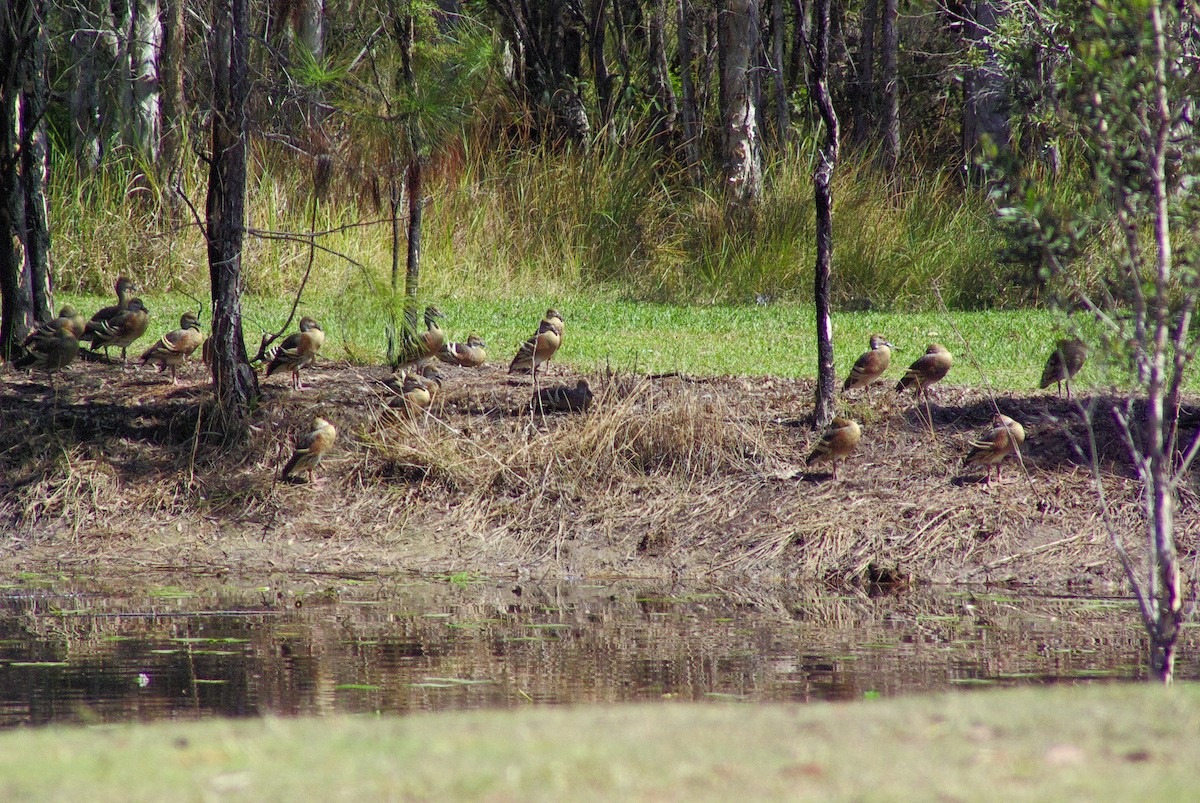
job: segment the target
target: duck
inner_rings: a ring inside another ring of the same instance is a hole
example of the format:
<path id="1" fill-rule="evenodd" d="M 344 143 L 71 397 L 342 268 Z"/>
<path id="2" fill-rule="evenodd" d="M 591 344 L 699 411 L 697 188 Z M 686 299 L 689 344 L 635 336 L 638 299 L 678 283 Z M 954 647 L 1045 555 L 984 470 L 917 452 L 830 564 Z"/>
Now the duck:
<path id="1" fill-rule="evenodd" d="M 883 335 L 878 333 L 870 335 L 869 342 L 869 350 L 862 354 L 855 362 L 843 385 L 843 392 L 868 387 L 873 383 L 886 371 L 890 364 L 892 345 Z"/>
<path id="2" fill-rule="evenodd" d="M 312 365 L 325 339 L 325 334 L 315 319 L 305 315 L 299 322 L 299 332 L 287 336 L 276 350 L 266 370 L 266 376 L 269 377 L 280 368 L 287 367 L 291 369 L 292 385 L 294 390 L 304 390 L 300 377 L 301 369 Z"/>
<path id="3" fill-rule="evenodd" d="M 204 336 L 199 330 L 199 320 L 197 314 L 189 311 L 181 315 L 180 328 L 164 334 L 159 341 L 144 352 L 140 358 L 142 363 L 153 362 L 158 364 L 160 374 L 169 366 L 171 370 L 171 385 L 177 384 L 176 370 L 204 341 Z"/>
<path id="4" fill-rule="evenodd" d="M 426 326 L 426 331 L 406 335 L 404 348 L 399 362 L 399 366 L 410 366 L 423 364 L 436 358 L 442 350 L 446 343 L 445 335 L 438 322 L 440 318 L 445 320 L 445 315 L 433 305 L 429 305 L 424 310 L 423 319 Z"/>
<path id="5" fill-rule="evenodd" d="M 1047 389 L 1052 382 L 1058 384 L 1058 396 L 1062 396 L 1063 383 L 1066 383 L 1066 398 L 1070 401 L 1070 381 L 1082 367 L 1087 357 L 1087 346 L 1081 339 L 1058 339 L 1055 349 L 1048 358 L 1041 377 L 1039 389 Z"/>
<path id="6" fill-rule="evenodd" d="M 404 420 L 415 420 L 428 410 L 438 389 L 440 389 L 440 374 L 435 374 L 435 378 L 428 378 L 420 373 L 403 372 L 384 383 L 396 395 L 386 404 Z"/>
<path id="7" fill-rule="evenodd" d="M 969 450 L 964 461 L 964 465 L 984 465 L 987 471 L 985 482 L 991 483 L 991 466 L 996 466 L 996 479 L 1000 479 L 1001 463 L 1009 456 L 1016 453 L 1026 437 L 1023 426 L 1009 416 L 998 413 L 991 418 L 993 427 L 982 440 L 969 442 Z"/>
<path id="8" fill-rule="evenodd" d="M 574 387 L 564 385 L 541 389 L 534 395 L 531 403 L 535 413 L 554 412 L 580 412 L 588 410 L 595 399 L 587 380 L 580 378 Z"/>
<path id="9" fill-rule="evenodd" d="M 150 312 L 140 298 L 136 297 L 128 300 L 126 308 L 98 322 L 95 315 L 85 326 L 85 338 L 90 339 L 91 349 L 104 348 L 106 357 L 109 347 L 121 347 L 122 362 L 127 361 L 127 348 L 145 333 L 150 319 Z"/>
<path id="10" fill-rule="evenodd" d="M 902 392 L 910 386 L 915 386 L 918 395 L 927 395 L 929 388 L 947 375 L 953 363 L 953 357 L 947 348 L 939 343 L 930 343 L 924 355 L 912 363 L 904 375 L 894 388 L 898 392 Z"/>
<path id="11" fill-rule="evenodd" d="M 555 308 L 548 308 L 536 333 L 522 344 L 510 364 L 509 374 L 531 372 L 536 384 L 538 368 L 552 358 L 561 345 L 564 334 L 564 322 L 561 314 Z"/>
<path id="12" fill-rule="evenodd" d="M 313 418 L 313 430 L 296 439 L 293 454 L 282 470 L 280 478 L 287 482 L 293 473 L 307 472 L 309 481 L 313 480 L 312 475 L 324 456 L 333 446 L 337 436 L 337 431 L 333 424 L 320 415 Z"/>
<path id="13" fill-rule="evenodd" d="M 832 477 L 836 480 L 838 463 L 850 455 L 856 448 L 861 436 L 861 428 L 858 423 L 850 419 L 839 416 L 834 418 L 813 450 L 806 459 L 806 465 L 813 466 L 826 462 L 832 462 Z"/>
<path id="14" fill-rule="evenodd" d="M 97 311 L 85 325 L 89 331 L 95 325 L 102 325 L 119 313 L 128 309 L 132 294 L 138 289 L 131 279 L 121 275 L 116 281 L 114 287 L 117 298 L 117 304 L 106 306 Z"/>
<path id="15" fill-rule="evenodd" d="M 481 367 L 486 361 L 486 344 L 477 334 L 471 333 L 465 343 L 445 343 L 437 354 L 439 360 L 445 363 L 462 367 Z"/>
<path id="16" fill-rule="evenodd" d="M 61 325 L 66 324 L 77 340 L 82 338 L 85 331 L 86 323 L 83 317 L 72 304 L 64 304 L 59 311 L 58 317 L 38 324 L 28 333 L 22 345 L 28 348 L 33 341 L 42 337 L 55 335 Z"/>
<path id="17" fill-rule="evenodd" d="M 19 358 L 13 365 L 17 368 L 35 367 L 46 372 L 53 385 L 53 375 L 75 361 L 79 352 L 79 342 L 75 335 L 70 322 L 60 321 L 53 331 L 34 331 L 25 341 L 26 354 Z"/>

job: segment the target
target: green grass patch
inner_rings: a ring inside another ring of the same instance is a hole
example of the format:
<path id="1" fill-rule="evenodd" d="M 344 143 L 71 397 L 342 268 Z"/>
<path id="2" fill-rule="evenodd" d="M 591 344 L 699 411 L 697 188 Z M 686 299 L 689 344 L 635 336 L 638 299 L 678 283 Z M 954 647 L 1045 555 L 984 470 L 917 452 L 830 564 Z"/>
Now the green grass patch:
<path id="1" fill-rule="evenodd" d="M 0 797 L 24 800 L 297 799 L 548 800 L 908 800 L 1195 800 L 1200 788 L 1190 757 L 1200 752 L 1200 689 L 1194 686 L 1104 685 L 972 692 L 835 704 L 753 706 L 675 704 L 474 711 L 394 717 L 337 717 L 325 719 L 215 720 L 134 725 L 24 729 L 0 734 Z"/>

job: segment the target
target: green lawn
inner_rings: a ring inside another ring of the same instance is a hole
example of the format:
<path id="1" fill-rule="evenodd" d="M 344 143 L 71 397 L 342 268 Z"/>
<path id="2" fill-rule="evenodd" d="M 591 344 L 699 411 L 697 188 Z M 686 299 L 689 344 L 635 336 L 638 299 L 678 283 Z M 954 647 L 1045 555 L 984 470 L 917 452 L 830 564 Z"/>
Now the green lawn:
<path id="1" fill-rule="evenodd" d="M 1200 798 L 1200 780 L 1193 761 L 1200 752 L 1200 689 L 1189 683 L 1170 689 L 1150 685 L 1066 686 L 831 704 L 753 706 L 731 703 L 555 708 L 285 720 L 216 720 L 135 725 L 25 729 L 0 733 L 0 798 L 8 800 L 70 800 L 113 801 L 222 799 L 266 801 L 328 800 L 663 801 L 736 800 L 944 800 L 1001 801 L 1194 800 Z"/>
<path id="2" fill-rule="evenodd" d="M 779 304 L 760 306 L 679 306 L 634 302 L 594 294 L 571 297 L 507 298 L 431 298 L 447 316 L 444 326 L 452 338 L 463 339 L 472 331 L 484 338 L 494 362 L 507 362 L 524 339 L 533 333 L 546 306 L 554 305 L 565 315 L 566 339 L 556 360 L 586 371 L 604 367 L 651 372 L 679 371 L 700 375 L 737 374 L 812 377 L 816 371 L 814 314 L 811 307 Z M 950 383 L 1019 391 L 1034 389 L 1055 338 L 1062 335 L 1063 317 L 1041 310 L 941 313 L 839 313 L 833 318 L 838 375 L 843 378 L 873 332 L 883 333 L 899 348 L 887 377 L 897 378 L 933 339 L 942 342 L 956 355 Z M 311 296 L 297 314 L 311 314 L 320 321 L 328 336 L 323 355 L 367 364 L 383 362 L 386 346 L 384 305 L 367 296 Z M 278 327 L 286 318 L 291 299 L 245 298 L 245 329 L 251 352 L 256 351 L 261 331 Z M 145 295 L 153 315 L 151 334 L 174 328 L 182 311 L 195 303 L 180 295 L 160 296 Z M 102 298 L 60 296 L 59 302 L 73 302 L 88 314 L 109 301 Z M 1101 381 L 1103 372 L 1094 358 L 1079 378 L 1080 386 Z M 207 329 L 208 310 L 201 320 Z"/>

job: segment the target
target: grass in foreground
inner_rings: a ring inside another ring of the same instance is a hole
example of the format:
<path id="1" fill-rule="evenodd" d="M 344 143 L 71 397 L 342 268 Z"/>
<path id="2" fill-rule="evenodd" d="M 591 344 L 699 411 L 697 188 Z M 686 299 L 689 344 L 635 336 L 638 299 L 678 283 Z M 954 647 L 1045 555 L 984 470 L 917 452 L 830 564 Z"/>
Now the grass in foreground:
<path id="1" fill-rule="evenodd" d="M 554 305 L 566 316 L 566 342 L 555 360 L 586 371 L 606 366 L 649 373 L 680 372 L 697 375 L 767 375 L 785 377 L 813 377 L 816 369 L 814 312 L 809 306 L 783 304 L 687 306 L 634 302 L 596 294 L 564 297 L 510 298 L 430 297 L 448 317 L 444 325 L 450 337 L 463 340 L 473 331 L 487 341 L 490 361 L 507 364 L 521 342 L 534 332 L 547 306 Z M 874 332 L 884 333 L 899 349 L 886 376 L 895 382 L 933 339 L 944 343 L 956 356 L 949 383 L 1021 392 L 1035 388 L 1054 340 L 1062 335 L 1061 317 L 1043 310 L 1010 311 L 897 313 L 845 312 L 834 315 L 834 330 L 838 377 L 843 378 Z M 386 350 L 386 305 L 366 293 L 360 296 L 307 296 L 298 313 L 316 316 L 328 334 L 323 356 L 364 364 L 382 364 Z M 262 331 L 276 330 L 286 319 L 291 299 L 248 297 L 244 300 L 246 337 L 250 353 L 255 354 Z M 180 314 L 197 303 L 181 295 L 158 296 L 143 294 L 153 314 L 150 332 L 130 353 L 140 354 L 158 335 L 177 326 Z M 59 294 L 58 303 L 70 301 L 89 314 L 110 299 Z M 1078 387 L 1101 382 L 1105 373 L 1094 353 L 1079 380 Z M 201 328 L 208 329 L 209 316 L 206 308 Z"/>
<path id="2" fill-rule="evenodd" d="M 466 712 L 393 718 L 359 717 L 289 720 L 228 720 L 14 731 L 0 734 L 0 795 L 6 799 L 57 800 L 243 799 L 607 800 L 853 799 L 858 800 L 1194 800 L 1200 789 L 1191 759 L 1200 749 L 1200 689 L 1125 685 L 978 692 L 845 704 L 795 706 L 671 705 Z"/>

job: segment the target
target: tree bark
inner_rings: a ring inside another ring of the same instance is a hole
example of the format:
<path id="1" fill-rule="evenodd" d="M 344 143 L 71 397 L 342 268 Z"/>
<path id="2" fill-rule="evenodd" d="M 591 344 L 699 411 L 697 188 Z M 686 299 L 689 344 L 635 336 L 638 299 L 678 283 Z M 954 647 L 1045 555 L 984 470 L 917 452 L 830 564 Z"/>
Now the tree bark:
<path id="1" fill-rule="evenodd" d="M 242 253 L 244 233 L 246 177 L 246 102 L 249 84 L 247 68 L 248 45 L 247 0 L 216 0 L 210 46 L 213 81 L 212 146 L 208 192 L 206 205 L 208 252 L 213 309 L 212 342 L 212 368 L 219 426 L 229 442 L 243 434 L 253 404 L 258 395 L 257 376 L 250 365 L 244 346 L 241 307 L 243 290 Z"/>
<path id="2" fill-rule="evenodd" d="M 770 69 L 773 81 L 774 95 L 774 118 L 776 141 L 777 146 L 781 148 L 786 145 L 790 128 L 790 115 L 785 68 L 785 35 L 786 31 L 785 8 L 785 0 L 771 0 L 772 26 L 771 32 L 772 50 Z"/>
<path id="3" fill-rule="evenodd" d="M 756 83 L 751 73 L 758 30 L 758 0 L 726 0 L 719 22 L 719 47 L 721 63 L 721 97 L 724 128 L 724 167 L 729 211 L 739 214 L 751 213 L 762 196 L 762 150 L 757 121 L 758 98 L 753 90 Z"/>
<path id="4" fill-rule="evenodd" d="M 699 185 L 702 179 L 699 144 L 699 117 L 695 87 L 693 78 L 694 64 L 694 48 L 691 6 L 690 0 L 677 0 L 677 22 L 679 65 L 682 97 L 680 115 L 683 132 L 683 153 L 687 174 L 693 185 Z"/>
<path id="5" fill-rule="evenodd" d="M 971 19 L 964 28 L 970 47 L 982 52 L 982 66 L 965 70 L 963 86 L 964 100 L 962 133 L 963 137 L 963 153 L 969 176 L 978 178 L 977 161 L 983 152 L 983 143 L 988 140 L 997 148 L 1008 148 L 1010 133 L 1006 112 L 1008 98 L 1002 70 L 994 51 L 988 44 L 986 38 L 996 27 L 999 17 L 993 0 L 976 0 L 973 6 L 968 4 Z"/>
<path id="6" fill-rule="evenodd" d="M 422 158 L 417 157 L 409 164 L 406 174 L 406 190 L 409 207 L 407 261 L 405 281 L 405 293 L 409 300 L 409 306 L 415 311 L 419 288 L 422 227 L 424 204 L 422 180 L 423 176 Z M 416 324 L 414 314 L 413 329 Z"/>
<path id="7" fill-rule="evenodd" d="M 158 64 L 161 90 L 161 119 L 160 160 L 163 175 L 179 168 L 186 115 L 184 96 L 184 62 L 186 30 L 184 19 L 184 0 L 163 0 L 161 5 L 163 40 Z"/>
<path id="8" fill-rule="evenodd" d="M 857 74 L 854 88 L 855 102 L 853 110 L 852 131 L 854 146 L 865 146 L 871 139 L 875 130 L 875 97 L 874 74 L 876 25 L 879 12 L 879 0 L 864 0 L 857 63 Z"/>
<path id="9" fill-rule="evenodd" d="M 70 6 L 72 32 L 69 49 L 73 71 L 69 99 L 71 122 L 70 142 L 78 166 L 85 171 L 93 171 L 99 167 L 103 153 L 101 117 L 101 91 L 105 52 L 101 30 L 102 21 L 89 13 L 81 2 Z"/>
<path id="10" fill-rule="evenodd" d="M 589 16 L 589 54 L 600 115 L 600 124 L 610 138 L 615 137 L 615 131 L 612 126 L 613 102 L 612 92 L 613 78 L 608 69 L 605 56 L 605 44 L 607 37 L 607 11 L 609 0 L 592 0 L 591 10 Z"/>
<path id="11" fill-rule="evenodd" d="M 0 17 L 0 358 L 11 359 L 19 354 L 21 341 L 35 322 L 49 319 L 53 301 L 48 262 L 50 245 L 45 186 L 48 174 L 48 141 L 45 116 L 48 102 L 46 38 L 43 23 L 46 12 L 45 0 L 15 0 Z"/>
<path id="12" fill-rule="evenodd" d="M 132 17 L 130 21 L 126 51 L 128 55 L 125 92 L 126 122 L 125 143 L 131 147 L 149 164 L 157 157 L 160 138 L 160 92 L 158 76 L 158 61 L 162 38 L 162 30 L 158 0 L 134 0 L 131 4 Z"/>
<path id="13" fill-rule="evenodd" d="M 814 172 L 814 194 L 816 217 L 816 258 L 814 288 L 818 366 L 818 373 L 813 419 L 814 427 L 821 428 L 827 426 L 834 416 L 836 384 L 830 301 L 830 282 L 834 247 L 832 220 L 833 195 L 832 183 L 839 156 L 839 123 L 828 88 L 830 12 L 830 0 L 817 0 L 815 7 L 815 36 L 810 49 L 812 89 L 825 129 L 825 136 Z"/>
<path id="14" fill-rule="evenodd" d="M 881 40 L 882 122 L 883 156 L 886 168 L 894 171 L 899 164 L 900 156 L 900 134 L 898 66 L 898 11 L 897 0 L 883 0 Z"/>
<path id="15" fill-rule="evenodd" d="M 649 70 L 654 100 L 654 115 L 652 129 L 652 136 L 657 145 L 668 155 L 673 154 L 675 145 L 678 109 L 677 101 L 669 75 L 666 48 L 666 0 L 653 0 L 648 27 L 648 50 Z"/>

